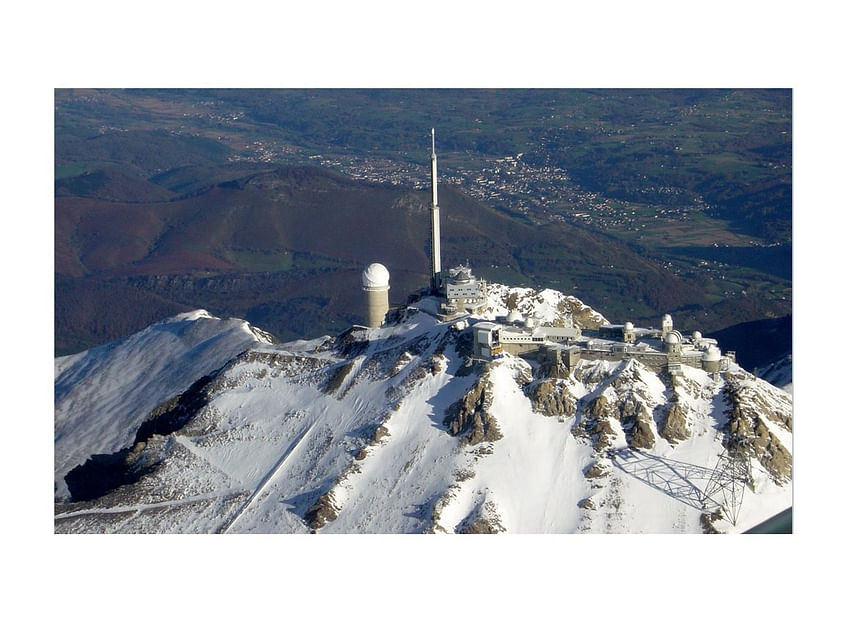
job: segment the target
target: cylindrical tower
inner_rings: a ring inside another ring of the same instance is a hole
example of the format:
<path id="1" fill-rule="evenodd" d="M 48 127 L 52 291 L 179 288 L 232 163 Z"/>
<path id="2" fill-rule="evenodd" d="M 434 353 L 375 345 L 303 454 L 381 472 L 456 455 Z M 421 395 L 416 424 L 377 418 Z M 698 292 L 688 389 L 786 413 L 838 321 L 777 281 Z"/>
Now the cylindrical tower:
<path id="1" fill-rule="evenodd" d="M 662 320 L 661 325 L 662 333 L 664 337 L 670 332 L 674 329 L 672 318 L 670 314 L 664 314 Z"/>
<path id="2" fill-rule="evenodd" d="M 362 275 L 362 287 L 365 292 L 367 304 L 367 325 L 371 328 L 377 328 L 382 325 L 389 309 L 388 291 L 389 287 L 389 273 L 386 267 L 379 263 L 371 263 L 364 271 Z"/>
<path id="3" fill-rule="evenodd" d="M 702 359 L 702 366 L 705 371 L 711 373 L 716 373 L 721 371 L 721 361 L 722 357 L 720 349 L 717 346 L 711 345 L 705 352 Z"/>
<path id="4" fill-rule="evenodd" d="M 672 330 L 663 337 L 664 349 L 667 353 L 672 354 L 680 355 L 683 339 L 681 333 L 675 330 Z"/>

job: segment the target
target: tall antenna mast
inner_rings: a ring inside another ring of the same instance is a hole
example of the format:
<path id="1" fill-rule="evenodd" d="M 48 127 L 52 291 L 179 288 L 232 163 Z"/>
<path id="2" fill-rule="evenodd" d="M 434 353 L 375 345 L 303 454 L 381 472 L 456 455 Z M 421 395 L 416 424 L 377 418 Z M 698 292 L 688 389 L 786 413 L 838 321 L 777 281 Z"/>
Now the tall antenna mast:
<path id="1" fill-rule="evenodd" d="M 431 286 L 432 292 L 436 294 L 439 290 L 441 281 L 440 248 L 440 217 L 437 199 L 437 159 L 435 151 L 435 132 L 433 127 L 431 130 L 431 176 L 432 180 L 431 215 L 431 244 L 430 248 L 431 264 Z"/>

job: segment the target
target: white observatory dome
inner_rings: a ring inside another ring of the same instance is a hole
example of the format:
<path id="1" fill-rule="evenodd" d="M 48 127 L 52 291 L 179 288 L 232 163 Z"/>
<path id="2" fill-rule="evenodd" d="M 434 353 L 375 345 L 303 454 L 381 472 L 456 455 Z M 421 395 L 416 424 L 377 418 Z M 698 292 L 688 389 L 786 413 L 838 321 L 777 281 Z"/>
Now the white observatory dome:
<path id="1" fill-rule="evenodd" d="M 534 318 L 530 316 L 525 318 L 525 327 L 531 329 L 535 328 L 536 323 Z"/>
<path id="2" fill-rule="evenodd" d="M 704 355 L 703 358 L 704 361 L 719 361 L 721 358 L 721 352 L 719 348 L 715 346 L 709 346 Z"/>
<path id="3" fill-rule="evenodd" d="M 692 338 L 695 342 L 701 340 L 702 336 L 702 335 L 700 331 L 694 331 L 692 334 Z"/>
<path id="4" fill-rule="evenodd" d="M 385 266 L 379 263 L 371 263 L 364 271 L 362 275 L 362 284 L 365 289 L 370 289 L 385 288 L 389 286 L 389 271 Z"/>
<path id="5" fill-rule="evenodd" d="M 679 332 L 674 330 L 666 334 L 664 338 L 664 343 L 669 344 L 682 344 L 682 338 Z"/>
<path id="6" fill-rule="evenodd" d="M 516 309 L 512 309 L 508 314 L 506 318 L 506 322 L 512 324 L 518 321 L 522 321 L 523 318 L 520 312 Z"/>
<path id="7" fill-rule="evenodd" d="M 630 332 L 631 330 L 632 332 L 634 327 L 632 322 L 625 322 L 624 326 L 624 330 Z"/>

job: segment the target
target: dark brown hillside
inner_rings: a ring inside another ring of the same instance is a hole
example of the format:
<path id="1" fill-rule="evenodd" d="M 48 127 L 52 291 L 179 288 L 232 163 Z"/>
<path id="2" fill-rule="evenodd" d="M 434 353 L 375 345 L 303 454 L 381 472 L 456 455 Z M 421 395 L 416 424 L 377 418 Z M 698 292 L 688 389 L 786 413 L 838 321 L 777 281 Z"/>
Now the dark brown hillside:
<path id="1" fill-rule="evenodd" d="M 69 275 L 80 275 L 105 272 L 148 258 L 158 239 L 169 223 L 173 222 L 174 203 L 126 203 L 76 197 L 62 197 L 55 200 L 56 272 Z"/>
<path id="2" fill-rule="evenodd" d="M 68 354 L 101 345 L 132 333 L 151 323 L 197 307 L 184 303 L 171 301 L 158 294 L 135 288 L 118 281 L 101 281 L 90 279 L 73 278 L 57 275 L 55 279 L 55 356 Z"/>
<path id="3" fill-rule="evenodd" d="M 125 174 L 114 170 L 98 170 L 87 172 L 77 176 L 63 178 L 55 180 L 55 197 L 76 196 L 114 201 L 129 202 L 161 202 L 169 200 L 175 197 L 174 192 L 170 190 L 143 179 Z"/>
<path id="4" fill-rule="evenodd" d="M 244 317 L 281 338 L 312 336 L 343 329 L 348 323 L 361 320 L 360 270 L 369 262 L 380 261 L 391 270 L 391 299 L 397 302 L 427 283 L 429 219 L 427 192 L 349 180 L 321 169 L 284 167 L 220 182 L 196 195 L 163 202 L 113 202 L 96 197 L 62 196 L 56 198 L 56 273 L 73 280 L 73 298 L 66 296 L 72 286 L 66 283 L 56 288 L 57 319 L 56 349 L 68 350 L 74 344 L 66 338 L 71 331 L 78 342 L 86 330 L 96 339 L 104 313 L 98 302 L 125 312 L 125 333 L 107 329 L 109 340 L 130 333 L 148 324 L 149 309 L 138 310 L 137 302 L 164 307 L 172 306 L 203 307 L 218 315 Z M 675 278 L 614 239 L 560 224 L 536 226 L 481 205 L 458 190 L 444 186 L 440 192 L 443 267 L 466 261 L 489 272 L 504 267 L 535 284 L 574 293 L 615 316 L 607 307 L 617 301 L 633 309 L 624 318 L 647 318 L 674 307 L 696 303 L 700 290 L 692 283 Z M 85 292 L 87 282 L 98 291 Z"/>

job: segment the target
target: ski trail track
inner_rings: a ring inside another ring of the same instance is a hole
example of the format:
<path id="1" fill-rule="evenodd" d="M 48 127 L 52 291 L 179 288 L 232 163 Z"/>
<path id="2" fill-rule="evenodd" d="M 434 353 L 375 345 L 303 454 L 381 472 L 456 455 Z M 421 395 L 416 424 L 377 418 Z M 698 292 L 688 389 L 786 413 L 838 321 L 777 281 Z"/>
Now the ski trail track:
<path id="1" fill-rule="evenodd" d="M 244 514 L 252 504 L 267 488 L 282 469 L 289 458 L 310 434 L 322 417 L 315 419 L 317 420 L 299 434 L 289 446 L 276 463 L 264 476 L 248 499 L 244 503 L 217 531 L 219 533 L 227 533 L 232 527 Z"/>
<path id="2" fill-rule="evenodd" d="M 129 512 L 140 512 L 178 506 L 216 499 L 224 499 L 230 496 L 236 496 L 246 492 L 241 489 L 229 489 L 222 491 L 218 491 L 211 494 L 205 495 L 194 496 L 154 503 L 103 508 L 96 508 L 65 512 L 55 516 L 54 520 L 62 520 L 87 516 L 92 515 L 100 515 L 119 514 Z"/>

